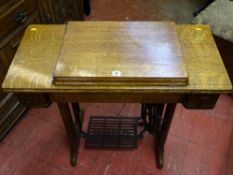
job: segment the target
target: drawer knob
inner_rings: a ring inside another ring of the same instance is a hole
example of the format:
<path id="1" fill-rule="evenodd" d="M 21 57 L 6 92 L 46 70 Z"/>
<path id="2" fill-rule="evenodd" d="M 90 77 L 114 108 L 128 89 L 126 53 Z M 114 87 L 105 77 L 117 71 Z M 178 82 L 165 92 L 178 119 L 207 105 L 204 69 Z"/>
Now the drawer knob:
<path id="1" fill-rule="evenodd" d="M 201 105 L 207 105 L 208 103 L 208 97 L 204 96 L 205 97 L 201 97 L 201 103 L 200 101 Z"/>
<path id="2" fill-rule="evenodd" d="M 19 10 L 21 11 L 17 11 L 14 17 L 14 20 L 17 22 L 23 24 L 21 23 L 25 23 L 28 17 L 28 12 L 25 10 Z"/>

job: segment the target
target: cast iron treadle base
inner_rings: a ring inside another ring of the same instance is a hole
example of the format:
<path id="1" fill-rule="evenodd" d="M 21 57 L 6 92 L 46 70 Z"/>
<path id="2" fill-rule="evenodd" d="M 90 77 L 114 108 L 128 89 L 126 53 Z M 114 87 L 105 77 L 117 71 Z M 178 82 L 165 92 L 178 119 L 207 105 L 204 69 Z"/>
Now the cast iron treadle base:
<path id="1" fill-rule="evenodd" d="M 88 131 L 86 135 L 86 139 L 85 146 L 88 148 L 136 148 L 137 146 L 138 135 L 137 130 L 137 125 L 139 118 L 140 117 L 125 117 L 99 116 L 91 116 L 90 119 L 89 124 Z"/>

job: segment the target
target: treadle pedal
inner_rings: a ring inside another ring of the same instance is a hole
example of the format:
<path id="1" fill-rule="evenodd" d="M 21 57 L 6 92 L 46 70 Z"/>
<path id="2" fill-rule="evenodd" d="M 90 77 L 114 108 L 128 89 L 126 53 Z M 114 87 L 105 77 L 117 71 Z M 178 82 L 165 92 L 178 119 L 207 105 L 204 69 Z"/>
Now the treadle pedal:
<path id="1" fill-rule="evenodd" d="M 137 132 L 137 123 L 139 119 L 138 117 L 132 117 L 102 116 L 91 116 L 89 121 L 88 132 L 87 131 L 85 146 L 88 148 L 136 148 L 137 146 L 138 135 Z"/>

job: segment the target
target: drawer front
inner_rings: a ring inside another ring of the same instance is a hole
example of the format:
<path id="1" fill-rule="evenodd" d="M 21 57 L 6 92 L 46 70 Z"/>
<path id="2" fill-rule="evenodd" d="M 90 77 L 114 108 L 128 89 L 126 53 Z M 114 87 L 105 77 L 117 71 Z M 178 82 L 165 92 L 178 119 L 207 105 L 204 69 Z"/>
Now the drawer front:
<path id="1" fill-rule="evenodd" d="M 3 13 L 13 5 L 17 3 L 19 0 L 0 0 L 0 15 Z"/>
<path id="2" fill-rule="evenodd" d="M 214 108 L 219 96 L 218 94 L 192 94 L 190 95 L 184 95 L 182 99 L 182 104 L 183 104 L 185 108 L 194 109 L 210 109 Z"/>
<path id="3" fill-rule="evenodd" d="M 30 16 L 37 10 L 38 10 L 36 0 L 22 0 L 10 8 L 3 14 L 0 17 L 0 29 L 1 27 L 0 33 L 0 37 L 1 39 L 7 35 L 9 33 L 18 27 L 25 24 Z"/>
<path id="4" fill-rule="evenodd" d="M 1 74 L 0 83 L 3 81 L 2 77 L 4 77 L 12 61 L 18 46 L 21 39 L 23 35 L 24 31 L 19 31 L 16 36 L 13 37 L 4 47 L 0 49 L 0 68 L 2 68 L 2 70 L 0 70 Z"/>
<path id="5" fill-rule="evenodd" d="M 12 0 L 1 0 L 0 3 L 0 8 L 1 10 L 4 6 L 8 6 L 9 2 L 10 4 Z"/>

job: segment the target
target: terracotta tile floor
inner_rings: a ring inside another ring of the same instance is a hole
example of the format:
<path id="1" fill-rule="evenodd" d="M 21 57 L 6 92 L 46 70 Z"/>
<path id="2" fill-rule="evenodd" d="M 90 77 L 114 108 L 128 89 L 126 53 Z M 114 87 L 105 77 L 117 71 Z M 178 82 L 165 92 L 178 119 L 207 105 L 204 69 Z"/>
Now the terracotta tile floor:
<path id="1" fill-rule="evenodd" d="M 189 174 L 196 175 L 229 175 L 233 174 L 233 142 L 232 138 L 233 118 L 233 98 L 228 96 L 221 96 L 213 110 L 188 110 L 184 108 L 178 103 L 165 148 L 165 165 L 163 170 L 158 170 L 155 165 L 154 152 L 154 137 L 146 133 L 142 139 L 138 141 L 138 148 L 131 150 L 116 150 L 84 149 L 84 140 L 82 137 L 79 153 L 78 164 L 75 168 L 70 166 L 69 161 L 69 146 L 68 141 L 61 118 L 56 103 L 46 109 L 32 109 L 27 114 L 16 126 L 0 145 L 0 175 L 10 175 L 14 174 L 25 175 L 32 174 L 45 175 L 60 175 L 90 174 L 88 175 L 99 174 L 115 175 L 122 174 L 144 174 L 148 175 L 155 174 L 162 174 L 171 175 L 176 174 L 185 175 Z M 86 130 L 88 119 L 90 115 L 117 115 L 132 116 L 139 115 L 140 111 L 140 104 L 80 104 L 86 110 L 84 124 L 84 130 Z"/>
<path id="2" fill-rule="evenodd" d="M 203 0 L 194 0 L 196 1 L 188 0 L 131 0 L 91 0 L 92 8 L 92 14 L 86 19 L 95 20 L 112 20 L 116 21 L 123 20 L 129 20 L 138 21 L 143 20 L 143 21 L 147 20 L 152 21 L 156 20 L 160 21 L 162 20 L 169 21 L 174 21 L 178 23 L 190 23 L 192 18 L 192 13 L 199 7 L 203 4 Z"/>
<path id="3" fill-rule="evenodd" d="M 177 175 L 233 175 L 233 138 L 232 134 L 233 122 L 233 98 L 224 95 L 220 97 L 214 110 L 187 110 L 178 103 L 165 148 L 165 165 L 163 170 L 158 170 L 155 165 L 154 152 L 154 137 L 146 133 L 142 139 L 138 141 L 138 149 L 128 150 L 116 150 L 84 149 L 84 139 L 81 140 L 78 163 L 77 167 L 71 167 L 69 163 L 69 147 L 68 140 L 56 103 L 46 109 L 32 109 L 22 119 L 0 145 L 0 175 L 11 175 L 15 174 L 20 175 L 81 175 L 85 174 L 92 175 L 97 174 L 102 175 L 137 174 L 150 175 L 154 174 Z M 119 1 L 115 0 L 91 0 L 93 10 L 91 16 L 86 20 L 173 20 L 179 23 L 190 23 L 192 16 L 192 12 L 204 1 L 180 0 L 123 0 Z M 132 116 L 139 115 L 140 108 L 140 104 L 102 104 L 80 104 L 86 111 L 84 125 L 85 130 L 87 127 L 88 117 L 91 115 L 117 115 Z"/>

